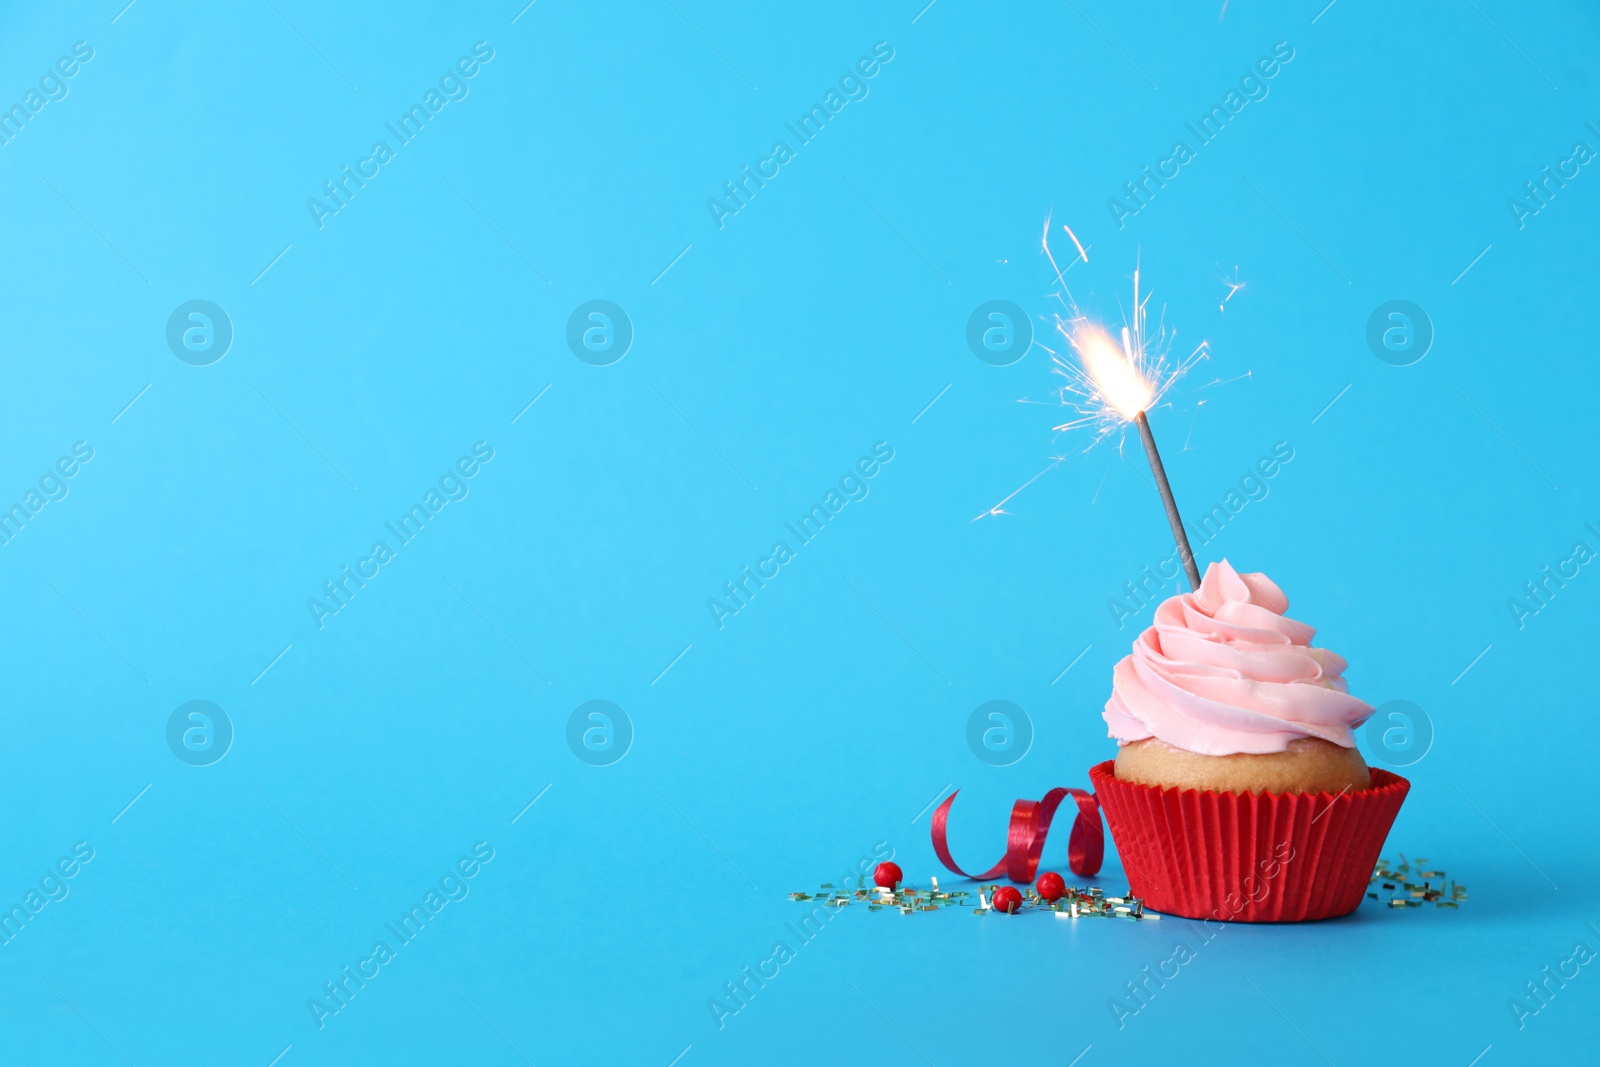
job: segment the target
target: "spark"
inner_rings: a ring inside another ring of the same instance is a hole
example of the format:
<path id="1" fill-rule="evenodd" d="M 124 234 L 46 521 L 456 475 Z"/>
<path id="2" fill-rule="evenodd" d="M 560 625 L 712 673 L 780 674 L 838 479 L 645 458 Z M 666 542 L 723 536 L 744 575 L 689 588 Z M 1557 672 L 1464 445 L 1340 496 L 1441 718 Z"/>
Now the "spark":
<path id="1" fill-rule="evenodd" d="M 971 521 L 976 522 L 985 517 L 997 517 L 1003 514 L 1009 514 L 1003 506 L 1040 478 L 1061 463 L 1065 457 L 1056 457 L 1051 464 L 1037 473 L 1005 497 L 995 505 L 974 517 Z"/>
<path id="2" fill-rule="evenodd" d="M 1190 442 L 1193 430 L 1198 418 L 1199 413 L 1198 408 L 1206 402 L 1203 400 L 1197 403 L 1195 413 L 1192 419 L 1184 445 L 1181 451 L 1184 452 L 1190 451 Z"/>
<path id="3" fill-rule="evenodd" d="M 1056 277 L 1064 291 L 1067 288 L 1062 270 L 1055 260 L 1049 246 L 1048 239 L 1053 215 L 1047 214 L 1043 229 L 1041 240 L 1041 250 L 1049 260 Z M 1068 234 L 1076 248 L 1083 262 L 1088 263 L 1087 251 L 1070 228 L 1063 223 L 1062 230 Z M 1071 268 L 1078 260 L 1074 260 L 1067 265 L 1067 269 Z"/>
<path id="4" fill-rule="evenodd" d="M 1208 389 L 1220 385 L 1230 384 L 1236 381 L 1253 377 L 1253 371 L 1248 371 L 1227 380 L 1217 379 L 1201 387 L 1198 391 Z"/>
<path id="5" fill-rule="evenodd" d="M 1246 287 L 1246 283 L 1238 279 L 1238 268 L 1236 265 L 1232 279 L 1225 277 L 1221 278 L 1222 283 L 1228 287 L 1228 291 L 1219 306 L 1219 312 L 1225 312 L 1227 303 L 1232 299 L 1235 294 Z"/>
<path id="6" fill-rule="evenodd" d="M 1043 252 L 1049 260 L 1056 277 L 1064 291 L 1067 286 L 1063 275 L 1050 250 L 1048 242 L 1048 236 L 1050 228 L 1051 217 L 1048 213 L 1043 229 L 1041 244 Z"/>
<path id="7" fill-rule="evenodd" d="M 1068 225 L 1063 224 L 1062 230 L 1066 232 L 1073 242 L 1082 258 L 1085 263 L 1089 262 L 1085 248 Z"/>

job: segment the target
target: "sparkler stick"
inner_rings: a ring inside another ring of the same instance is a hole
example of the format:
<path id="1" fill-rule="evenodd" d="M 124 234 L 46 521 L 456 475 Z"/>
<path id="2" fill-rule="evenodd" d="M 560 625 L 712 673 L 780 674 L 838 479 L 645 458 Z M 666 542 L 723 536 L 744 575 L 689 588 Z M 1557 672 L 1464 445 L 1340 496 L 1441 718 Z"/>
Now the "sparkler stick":
<path id="1" fill-rule="evenodd" d="M 1173 494 L 1151 431 L 1145 411 L 1140 411 L 1134 420 L 1137 427 L 1171 527 L 1192 589 L 1198 590 L 1201 579 Z"/>

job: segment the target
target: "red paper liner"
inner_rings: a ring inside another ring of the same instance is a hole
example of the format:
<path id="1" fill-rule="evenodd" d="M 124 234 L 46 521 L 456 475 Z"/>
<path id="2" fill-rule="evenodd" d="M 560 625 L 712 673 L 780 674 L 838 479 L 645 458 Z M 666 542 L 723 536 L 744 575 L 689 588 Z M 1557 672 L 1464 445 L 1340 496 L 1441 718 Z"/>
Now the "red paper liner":
<path id="1" fill-rule="evenodd" d="M 1112 760 L 1090 768 L 1091 783 L 1102 807 L 1131 888 L 1151 910 L 1196 919 L 1251 922 L 1292 922 L 1343 916 L 1355 910 L 1362 900 L 1388 832 L 1409 789 L 1409 781 L 1382 769 L 1372 769 L 1369 789 L 1339 794 L 1253 794 L 1152 787 L 1117 780 Z"/>

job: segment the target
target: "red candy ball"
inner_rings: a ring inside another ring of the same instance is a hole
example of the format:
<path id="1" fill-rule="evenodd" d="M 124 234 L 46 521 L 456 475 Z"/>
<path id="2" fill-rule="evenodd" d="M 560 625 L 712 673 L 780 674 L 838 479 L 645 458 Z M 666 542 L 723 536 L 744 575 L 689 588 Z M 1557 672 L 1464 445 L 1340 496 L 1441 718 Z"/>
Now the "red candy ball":
<path id="1" fill-rule="evenodd" d="M 903 881 L 903 872 L 899 865 L 892 862 L 882 862 L 875 868 L 873 877 L 875 885 L 886 888 L 892 888 Z"/>
<path id="2" fill-rule="evenodd" d="M 994 909 L 1010 914 L 1021 908 L 1023 899 L 1019 890 L 1010 886 L 1001 886 L 994 891 L 991 903 Z"/>
<path id="3" fill-rule="evenodd" d="M 1038 878 L 1035 888 L 1040 897 L 1049 902 L 1054 902 L 1064 895 L 1066 887 L 1064 880 L 1060 875 L 1054 872 L 1046 872 Z"/>

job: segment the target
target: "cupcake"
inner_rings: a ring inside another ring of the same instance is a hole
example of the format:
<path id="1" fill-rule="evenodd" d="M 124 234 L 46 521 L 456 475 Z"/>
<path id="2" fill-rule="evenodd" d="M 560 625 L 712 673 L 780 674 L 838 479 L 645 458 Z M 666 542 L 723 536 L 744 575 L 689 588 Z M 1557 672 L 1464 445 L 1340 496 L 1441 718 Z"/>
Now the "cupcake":
<path id="1" fill-rule="evenodd" d="M 1153 622 L 1114 670 L 1113 691 L 1103 714 L 1119 754 L 1089 772 L 1133 891 L 1152 909 L 1194 918 L 1245 921 L 1293 921 L 1346 915 L 1357 907 L 1410 783 L 1386 771 L 1368 768 L 1355 746 L 1354 731 L 1374 710 L 1347 691 L 1342 657 L 1311 645 L 1315 630 L 1286 616 L 1287 597 L 1263 574 L 1239 574 L 1224 560 L 1210 565 L 1198 590 L 1173 596 L 1157 607 Z"/>

